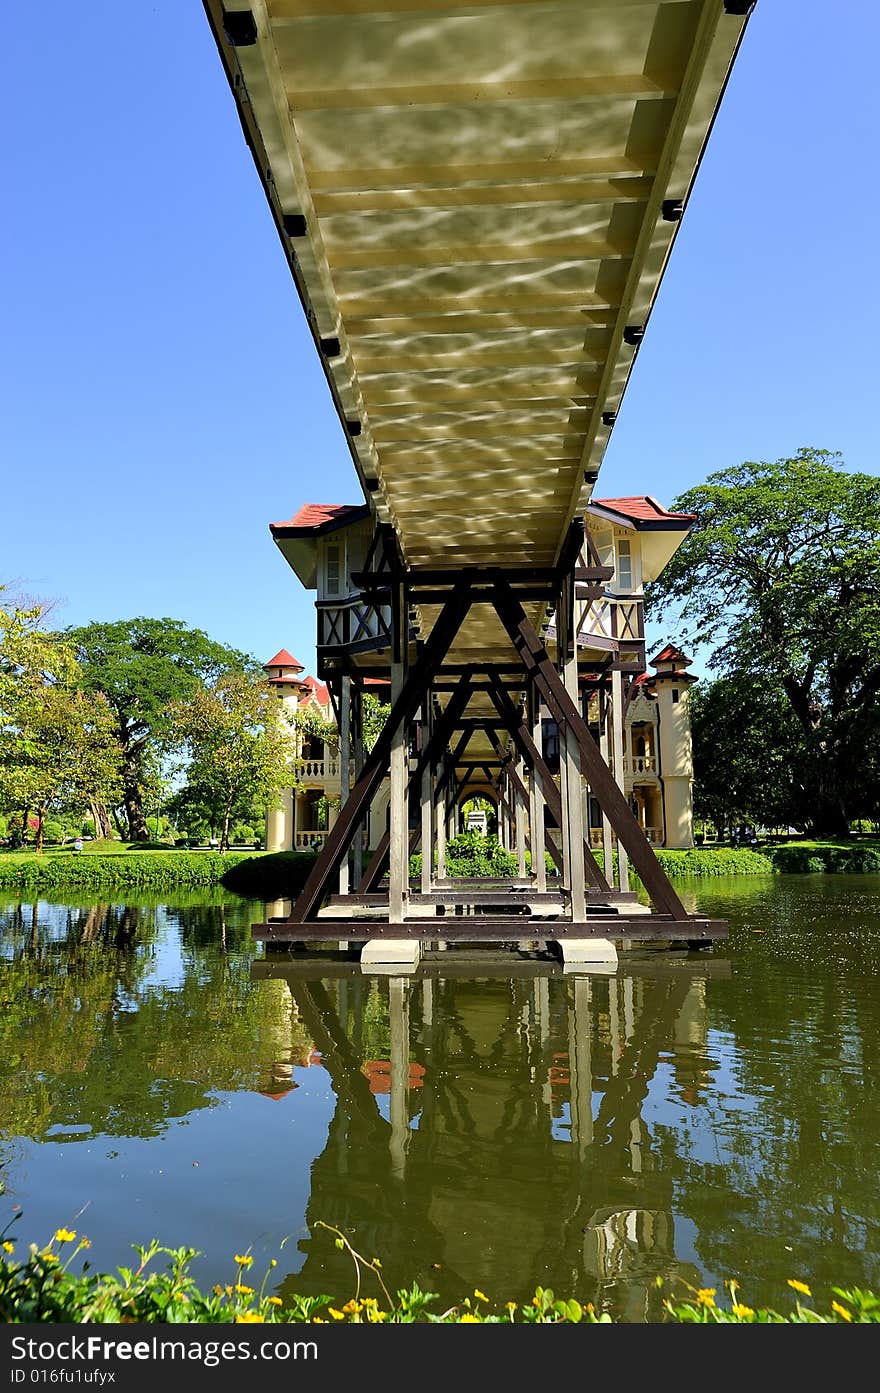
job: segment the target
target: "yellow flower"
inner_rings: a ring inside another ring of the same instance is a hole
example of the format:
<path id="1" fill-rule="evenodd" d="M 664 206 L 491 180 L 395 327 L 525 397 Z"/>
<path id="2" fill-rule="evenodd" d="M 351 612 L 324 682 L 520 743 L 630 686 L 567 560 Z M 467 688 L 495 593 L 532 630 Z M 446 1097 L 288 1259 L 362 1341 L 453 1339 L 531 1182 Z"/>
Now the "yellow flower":
<path id="1" fill-rule="evenodd" d="M 7 1240 L 2 1243 L 3 1251 L 11 1255 L 14 1251 L 14 1242 Z"/>
<path id="2" fill-rule="evenodd" d="M 264 1317 L 256 1311 L 246 1312 L 236 1317 L 236 1323 L 264 1323 Z"/>
<path id="3" fill-rule="evenodd" d="M 755 1313 L 754 1309 L 739 1303 L 735 1303 L 732 1307 L 733 1314 L 739 1318 L 745 1319 L 753 1317 Z"/>
<path id="4" fill-rule="evenodd" d="M 832 1301 L 831 1306 L 832 1310 L 836 1312 L 841 1318 L 847 1322 L 852 1322 L 853 1318 L 852 1313 L 839 1303 L 836 1301 Z"/>
<path id="5" fill-rule="evenodd" d="M 787 1279 L 787 1284 L 795 1291 L 810 1297 L 813 1295 L 808 1285 L 795 1279 Z"/>
<path id="6" fill-rule="evenodd" d="M 325 1319 L 315 1316 L 317 1317 L 313 1317 L 311 1323 L 326 1323 Z"/>
<path id="7" fill-rule="evenodd" d="M 282 1299 L 276 1296 L 271 1296 L 266 1299 L 268 1304 L 279 1307 L 283 1305 Z"/>
<path id="8" fill-rule="evenodd" d="M 253 1262 L 253 1257 L 249 1255 L 234 1255 L 234 1260 L 240 1267 L 249 1268 Z"/>
<path id="9" fill-rule="evenodd" d="M 516 1303 L 512 1301 L 508 1301 L 506 1304 L 506 1309 L 512 1311 L 516 1309 Z"/>
<path id="10" fill-rule="evenodd" d="M 80 1240 L 79 1246 L 83 1249 L 89 1249 L 91 1246 L 91 1240 L 84 1236 Z"/>
<path id="11" fill-rule="evenodd" d="M 731 1291 L 737 1291 L 740 1287 L 740 1283 L 737 1279 L 733 1278 L 727 1284 Z"/>
<path id="12" fill-rule="evenodd" d="M 54 1239 L 60 1243 L 70 1242 L 76 1239 L 76 1232 L 65 1228 L 60 1228 L 55 1231 Z"/>
<path id="13" fill-rule="evenodd" d="M 474 1295 L 479 1301 L 488 1302 L 489 1298 L 481 1291 L 475 1288 Z"/>
<path id="14" fill-rule="evenodd" d="M 254 1289 L 250 1286 L 239 1283 L 235 1284 L 235 1291 L 242 1295 L 254 1295 Z"/>
<path id="15" fill-rule="evenodd" d="M 334 1320 L 344 1320 L 344 1312 L 335 1308 L 329 1307 L 328 1312 Z"/>
<path id="16" fill-rule="evenodd" d="M 712 1288 L 704 1288 L 697 1291 L 697 1303 L 711 1308 L 716 1305 L 714 1298 L 716 1289 Z"/>
<path id="17" fill-rule="evenodd" d="M 55 1254 L 48 1250 L 43 1250 L 40 1255 L 44 1263 L 48 1265 L 57 1264 L 59 1260 Z"/>
<path id="18" fill-rule="evenodd" d="M 213 1288 L 214 1293 L 219 1296 L 224 1294 L 224 1289 L 222 1286 L 215 1284 Z"/>
<path id="19" fill-rule="evenodd" d="M 481 1323 L 478 1317 L 472 1314 L 464 1314 L 459 1319 L 459 1323 Z"/>
<path id="20" fill-rule="evenodd" d="M 351 1298 L 342 1309 L 347 1314 L 354 1314 L 359 1312 L 361 1308 L 361 1303 Z"/>

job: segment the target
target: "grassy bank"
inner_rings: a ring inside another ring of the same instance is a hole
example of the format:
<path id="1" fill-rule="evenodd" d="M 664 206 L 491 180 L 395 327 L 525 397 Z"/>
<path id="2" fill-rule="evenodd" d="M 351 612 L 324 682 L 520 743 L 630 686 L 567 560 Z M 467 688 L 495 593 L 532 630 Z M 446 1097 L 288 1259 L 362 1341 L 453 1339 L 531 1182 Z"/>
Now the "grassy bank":
<path id="1" fill-rule="evenodd" d="M 220 885 L 226 872 L 239 861 L 257 859 L 251 851 L 226 852 L 143 849 L 139 847 L 120 848 L 117 843 L 112 850 L 73 852 L 68 850 L 48 851 L 39 855 L 29 852 L 3 852 L 0 856 L 0 890 L 42 895 L 53 892 L 94 891 L 164 891 L 177 888 L 188 889 Z"/>
<path id="2" fill-rule="evenodd" d="M 244 850 L 226 852 L 166 850 L 116 844 L 75 854 L 69 848 L 37 854 L 30 852 L 0 852 L 0 891 L 28 894 L 132 890 L 161 893 L 169 890 L 219 886 L 246 898 L 267 901 L 297 896 L 317 858 L 314 852 L 256 853 Z M 862 843 L 796 841 L 762 848 L 702 847 L 686 850 L 656 849 L 657 858 L 670 879 L 816 872 L 880 874 L 880 846 Z M 466 868 L 449 867 L 452 873 L 475 875 L 482 872 L 469 863 Z M 493 861 L 490 875 L 504 874 L 505 870 Z"/>
<path id="3" fill-rule="evenodd" d="M 880 874 L 880 843 L 863 841 L 849 842 L 830 840 L 797 840 L 766 848 L 766 854 L 775 870 L 784 873 Z"/>
<path id="4" fill-rule="evenodd" d="M 135 1247 L 139 1264 L 113 1273 L 75 1274 L 66 1269 L 89 1241 L 72 1230 L 60 1229 L 43 1249 L 32 1245 L 26 1258 L 16 1262 L 13 1242 L 5 1238 L 0 1255 L 0 1321 L 7 1323 L 115 1324 L 125 1322 L 160 1324 L 265 1323 L 364 1323 L 613 1324 L 610 1314 L 597 1312 L 592 1304 L 557 1295 L 551 1288 L 538 1287 L 529 1302 L 504 1301 L 475 1289 L 453 1305 L 440 1310 L 437 1295 L 413 1283 L 409 1289 L 388 1290 L 379 1260 L 358 1254 L 340 1230 L 319 1223 L 355 1263 L 356 1296 L 304 1296 L 266 1291 L 274 1260 L 260 1283 L 252 1273 L 253 1259 L 249 1254 L 230 1255 L 230 1281 L 203 1293 L 188 1272 L 195 1250 L 163 1248 L 155 1241 L 146 1247 Z M 737 1281 L 728 1282 L 722 1297 L 712 1288 L 662 1293 L 662 1281 L 657 1288 L 657 1323 L 877 1323 L 880 1319 L 880 1301 L 871 1291 L 832 1288 L 821 1301 L 814 1299 L 809 1284 L 790 1278 L 777 1309 L 749 1307 Z M 155 1258 L 165 1259 L 164 1270 L 151 1267 Z"/>

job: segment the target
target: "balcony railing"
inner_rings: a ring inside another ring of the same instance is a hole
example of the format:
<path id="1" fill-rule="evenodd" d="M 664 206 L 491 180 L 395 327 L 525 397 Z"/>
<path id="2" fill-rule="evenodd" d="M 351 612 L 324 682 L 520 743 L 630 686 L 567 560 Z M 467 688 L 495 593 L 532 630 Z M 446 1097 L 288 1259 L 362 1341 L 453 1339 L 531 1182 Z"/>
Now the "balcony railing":
<path id="1" fill-rule="evenodd" d="M 656 758 L 652 755 L 624 755 L 623 766 L 625 774 L 653 774 L 657 772 Z"/>
<path id="2" fill-rule="evenodd" d="M 328 834 L 326 830 L 307 830 L 297 831 L 294 836 L 294 849 L 300 851 L 317 850 L 323 847 Z"/>
<path id="3" fill-rule="evenodd" d="M 642 827 L 646 838 L 652 846 L 663 845 L 663 829 L 659 827 Z M 603 833 L 601 827 L 590 827 L 589 832 L 589 844 L 593 849 L 601 848 L 603 844 Z M 612 841 L 616 846 L 616 837 L 612 831 Z"/>
<path id="4" fill-rule="evenodd" d="M 305 758 L 296 774 L 300 782 L 311 782 L 322 783 L 339 779 L 339 760 L 334 758 L 324 759 Z"/>
<path id="5" fill-rule="evenodd" d="M 381 651 L 391 645 L 391 605 L 375 605 L 360 593 L 331 600 L 321 600 L 316 603 L 317 617 L 317 648 L 343 648 L 352 652 L 369 651 Z"/>

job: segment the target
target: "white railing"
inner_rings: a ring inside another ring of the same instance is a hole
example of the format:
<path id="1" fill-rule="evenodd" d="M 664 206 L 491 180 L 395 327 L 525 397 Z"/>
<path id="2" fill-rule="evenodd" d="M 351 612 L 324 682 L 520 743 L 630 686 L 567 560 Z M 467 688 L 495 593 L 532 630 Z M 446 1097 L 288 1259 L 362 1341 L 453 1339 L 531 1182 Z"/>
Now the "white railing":
<path id="1" fill-rule="evenodd" d="M 614 600 L 607 596 L 587 603 L 580 612 L 578 627 L 579 640 L 586 642 L 591 636 L 606 639 L 637 641 L 644 638 L 643 625 L 639 600 Z"/>
<path id="2" fill-rule="evenodd" d="M 339 778 L 339 764 L 336 758 L 328 759 L 304 759 L 298 771 L 300 781 L 308 780 L 322 782 Z"/>
<path id="3" fill-rule="evenodd" d="M 306 850 L 319 849 L 323 846 L 328 834 L 326 830 L 314 830 L 296 831 L 294 838 L 294 850 Z"/>
<path id="4" fill-rule="evenodd" d="M 623 761 L 624 772 L 635 774 L 656 773 L 656 760 L 653 755 L 635 756 L 625 755 Z"/>
<path id="5" fill-rule="evenodd" d="M 659 827 L 645 827 L 643 830 L 648 841 L 652 846 L 661 845 L 663 841 L 663 830 Z"/>

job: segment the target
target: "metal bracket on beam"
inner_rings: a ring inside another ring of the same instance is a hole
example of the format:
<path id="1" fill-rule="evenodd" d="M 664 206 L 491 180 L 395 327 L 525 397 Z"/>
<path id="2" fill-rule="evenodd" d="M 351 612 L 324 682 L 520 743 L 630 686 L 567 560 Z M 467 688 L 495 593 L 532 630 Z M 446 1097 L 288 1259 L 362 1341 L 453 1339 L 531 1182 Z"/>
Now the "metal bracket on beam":
<path id="1" fill-rule="evenodd" d="M 307 233 L 307 221 L 305 215 L 301 213 L 283 213 L 282 218 L 283 227 L 287 236 L 291 238 L 299 238 L 304 237 Z"/>
<path id="2" fill-rule="evenodd" d="M 224 10 L 222 20 L 224 34 L 231 45 L 236 48 L 241 47 L 252 46 L 257 43 L 258 33 L 256 22 L 251 10 L 231 11 Z"/>

